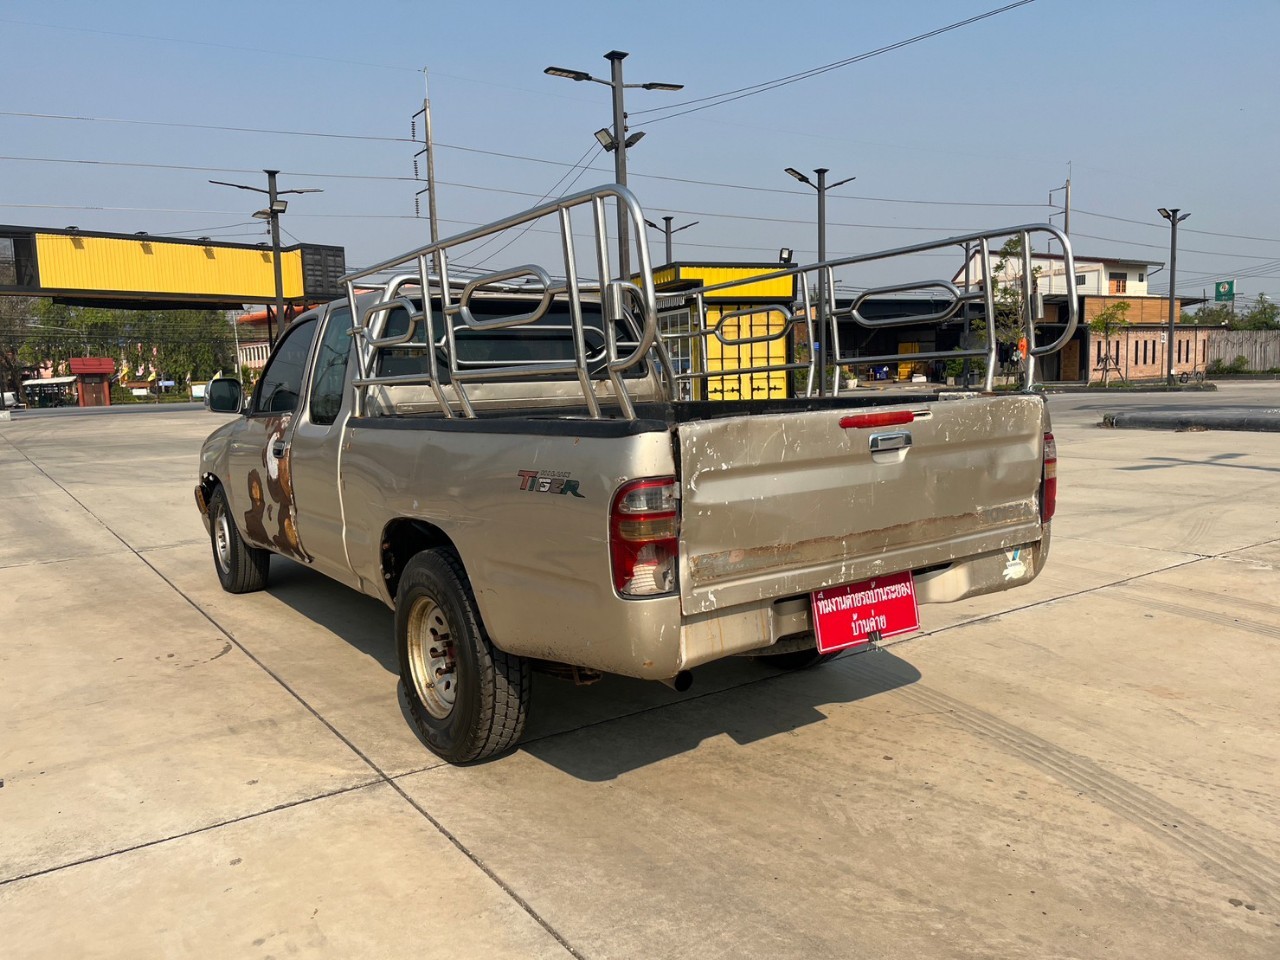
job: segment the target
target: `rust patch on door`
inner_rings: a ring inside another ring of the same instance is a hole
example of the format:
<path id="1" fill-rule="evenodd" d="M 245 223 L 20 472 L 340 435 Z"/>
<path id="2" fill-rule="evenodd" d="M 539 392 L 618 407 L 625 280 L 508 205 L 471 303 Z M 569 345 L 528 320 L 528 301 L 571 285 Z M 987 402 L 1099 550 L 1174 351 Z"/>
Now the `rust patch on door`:
<path id="1" fill-rule="evenodd" d="M 282 457 L 275 457 L 272 452 L 273 445 L 284 442 L 293 414 L 287 413 L 271 417 L 266 422 L 266 439 L 262 452 L 262 470 L 249 470 L 247 481 L 250 506 L 244 517 L 245 529 L 250 540 L 273 547 L 279 553 L 307 563 L 311 563 L 312 557 L 302 546 L 296 528 L 296 503 L 292 486 L 290 466 L 290 449 L 286 446 Z"/>

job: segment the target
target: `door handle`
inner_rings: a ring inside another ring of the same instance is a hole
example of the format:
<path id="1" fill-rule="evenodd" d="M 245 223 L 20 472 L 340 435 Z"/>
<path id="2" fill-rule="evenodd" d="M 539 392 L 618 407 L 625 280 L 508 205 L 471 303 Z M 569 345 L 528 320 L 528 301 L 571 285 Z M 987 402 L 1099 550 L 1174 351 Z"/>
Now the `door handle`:
<path id="1" fill-rule="evenodd" d="M 283 441 L 275 441 L 271 447 L 271 454 L 277 459 L 282 459 L 285 455 L 287 447 Z"/>
<path id="2" fill-rule="evenodd" d="M 897 432 L 873 434 L 870 438 L 869 442 L 871 453 L 909 448 L 912 443 L 912 437 L 910 431 L 895 431 Z"/>

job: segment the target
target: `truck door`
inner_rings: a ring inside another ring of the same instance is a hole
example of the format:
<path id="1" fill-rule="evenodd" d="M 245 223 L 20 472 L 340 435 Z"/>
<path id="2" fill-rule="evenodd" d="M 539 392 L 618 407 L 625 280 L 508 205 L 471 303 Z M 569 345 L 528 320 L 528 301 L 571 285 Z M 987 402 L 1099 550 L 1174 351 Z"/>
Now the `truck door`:
<path id="1" fill-rule="evenodd" d="M 315 318 L 301 320 L 285 332 L 263 371 L 247 411 L 229 445 L 229 501 L 247 541 L 304 562 L 310 562 L 310 556 L 298 537 L 289 452 L 289 437 L 301 394 L 307 359 L 317 326 Z"/>
<path id="2" fill-rule="evenodd" d="M 296 521 L 299 538 L 311 555 L 313 565 L 326 575 L 352 586 L 357 586 L 356 579 L 347 561 L 344 543 L 344 521 L 338 468 L 345 423 L 350 414 L 352 400 L 349 379 L 352 344 L 350 307 L 336 303 L 330 307 L 319 336 L 305 402 L 299 406 L 289 447 L 290 472 L 297 506 Z"/>

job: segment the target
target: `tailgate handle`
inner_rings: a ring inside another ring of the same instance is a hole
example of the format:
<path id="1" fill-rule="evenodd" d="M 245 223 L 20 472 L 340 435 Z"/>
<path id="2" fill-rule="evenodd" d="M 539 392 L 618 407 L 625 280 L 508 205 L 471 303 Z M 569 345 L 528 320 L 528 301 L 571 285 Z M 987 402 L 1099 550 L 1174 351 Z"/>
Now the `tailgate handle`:
<path id="1" fill-rule="evenodd" d="M 897 431 L 889 433 L 872 434 L 869 441 L 871 453 L 909 448 L 912 443 L 912 437 L 910 431 Z"/>

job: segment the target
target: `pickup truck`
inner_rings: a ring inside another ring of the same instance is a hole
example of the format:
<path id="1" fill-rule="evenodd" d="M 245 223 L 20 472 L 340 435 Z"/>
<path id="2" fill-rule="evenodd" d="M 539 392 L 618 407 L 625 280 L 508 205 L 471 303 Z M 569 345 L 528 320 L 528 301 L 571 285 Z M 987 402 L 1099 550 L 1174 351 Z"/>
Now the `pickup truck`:
<path id="1" fill-rule="evenodd" d="M 692 335 L 725 347 L 781 339 L 789 345 L 784 361 L 733 370 L 733 378 L 784 373 L 795 396 L 756 400 L 679 399 L 705 395 L 688 384 L 726 378 L 727 368 L 672 364 L 644 234 L 634 234 L 637 271 L 611 269 L 604 203 L 625 204 L 632 224 L 644 224 L 643 211 L 625 188 L 606 185 L 436 243 L 345 278 L 347 297 L 303 314 L 283 333 L 249 397 L 235 379 L 212 380 L 205 401 L 212 411 L 238 414 L 208 436 L 200 456 L 196 500 L 211 538 L 215 572 L 233 594 L 263 589 L 273 553 L 304 565 L 392 607 L 403 688 L 413 721 L 429 749 L 452 763 L 472 762 L 513 747 L 526 723 L 534 668 L 587 681 L 607 672 L 688 688 L 692 667 L 743 654 L 787 670 L 807 667 L 918 629 L 918 606 L 1008 589 L 1035 579 L 1047 559 L 1056 494 L 1056 452 L 1043 397 L 1031 391 L 1035 358 L 1062 346 L 1076 326 L 1073 295 L 1064 334 L 1040 346 L 1033 274 L 1027 274 L 1023 391 L 994 391 L 996 336 L 960 355 L 987 362 L 984 388 L 957 392 L 842 390 L 839 376 L 829 384 L 796 342 L 814 343 L 816 323 L 831 323 L 834 301 L 814 307 L 810 292 L 818 272 L 878 263 L 886 252 L 776 271 L 795 278 L 795 300 L 769 308 L 776 322 L 763 334 L 723 315 Z M 536 265 L 459 278 L 450 256 L 477 241 L 547 219 L 559 225 L 566 277 L 558 282 Z M 952 305 L 927 317 L 866 318 L 856 301 L 837 318 L 868 328 L 949 321 L 967 304 L 994 317 L 993 294 L 928 280 L 930 291 L 946 290 Z M 1032 225 L 904 248 L 905 254 L 972 244 L 987 258 L 992 238 L 1045 231 L 1064 244 L 1071 279 L 1070 243 L 1051 225 Z M 894 358 L 855 356 L 832 343 L 837 366 Z M 594 242 L 584 244 L 572 218 L 586 207 Z"/>

